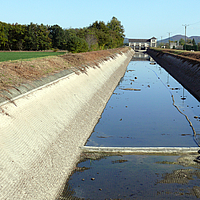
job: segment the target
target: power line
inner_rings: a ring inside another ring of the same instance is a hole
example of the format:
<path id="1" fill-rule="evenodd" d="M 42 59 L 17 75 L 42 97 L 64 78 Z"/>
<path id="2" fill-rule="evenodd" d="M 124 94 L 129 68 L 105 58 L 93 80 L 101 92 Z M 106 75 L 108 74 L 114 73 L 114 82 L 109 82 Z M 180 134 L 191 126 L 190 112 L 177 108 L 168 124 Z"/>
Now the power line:
<path id="1" fill-rule="evenodd" d="M 187 25 L 193 25 L 199 23 L 200 23 L 200 21 L 198 21 L 198 22 L 190 24 Z"/>

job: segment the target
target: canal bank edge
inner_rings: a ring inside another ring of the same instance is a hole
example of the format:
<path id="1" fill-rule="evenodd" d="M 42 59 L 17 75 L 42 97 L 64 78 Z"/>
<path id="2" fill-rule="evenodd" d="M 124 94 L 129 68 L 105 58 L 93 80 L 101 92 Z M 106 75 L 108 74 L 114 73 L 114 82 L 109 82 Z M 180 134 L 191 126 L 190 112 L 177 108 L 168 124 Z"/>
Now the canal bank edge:
<path id="1" fill-rule="evenodd" d="M 97 68 L 89 67 L 86 72 L 78 75 L 74 73 L 53 83 L 18 98 L 13 102 L 8 102 L 0 107 L 4 111 L 0 115 L 0 119 L 1 123 L 0 128 L 0 177 L 0 199 L 55 199 L 64 186 L 66 180 L 79 160 L 81 153 L 80 147 L 84 146 L 94 127 L 98 121 L 106 104 L 120 80 L 123 76 L 134 52 L 132 49 L 127 52 L 119 54 L 114 58 L 100 64 Z"/>
<path id="2" fill-rule="evenodd" d="M 180 57 L 177 55 L 173 55 L 168 53 L 164 53 L 159 51 L 157 51 L 154 49 L 148 49 L 147 52 L 156 62 L 160 65 L 172 76 L 181 84 L 199 101 L 200 101 L 200 63 L 199 61 L 187 58 Z"/>

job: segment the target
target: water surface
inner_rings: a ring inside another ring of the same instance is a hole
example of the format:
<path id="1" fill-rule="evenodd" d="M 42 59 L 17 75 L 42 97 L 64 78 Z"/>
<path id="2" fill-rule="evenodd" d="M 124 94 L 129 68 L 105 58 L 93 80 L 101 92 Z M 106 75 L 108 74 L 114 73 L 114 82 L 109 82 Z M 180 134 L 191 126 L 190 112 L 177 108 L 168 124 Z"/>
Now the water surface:
<path id="1" fill-rule="evenodd" d="M 151 199 L 197 199 L 195 192 L 197 187 L 199 190 L 200 180 L 200 172 L 198 168 L 190 167 L 184 167 L 178 164 L 172 164 L 176 162 L 177 156 L 158 156 L 136 155 L 125 155 L 123 156 L 113 156 L 94 161 L 95 160 L 87 160 L 78 164 L 77 168 L 79 169 L 72 176 L 66 185 L 61 198 L 59 199 L 93 199 L 97 200 L 108 199 Z"/>
<path id="2" fill-rule="evenodd" d="M 193 139 L 193 132 L 185 116 L 181 114 L 173 104 L 171 95 L 173 95 L 175 100 L 175 104 L 179 107 L 180 111 L 187 115 L 189 119 L 192 123 L 198 136 L 200 129 L 200 124 L 199 120 L 200 114 L 200 103 L 180 84 L 161 67 L 157 64 L 153 65 L 151 61 L 131 61 L 128 66 L 125 75 L 121 80 L 107 104 L 107 105 L 100 119 L 87 143 L 87 146 L 97 146 L 136 147 L 151 147 L 155 146 L 174 147 L 195 147 L 197 145 Z"/>
<path id="3" fill-rule="evenodd" d="M 152 65 L 147 55 L 138 55 L 134 56 L 127 68 L 125 75 L 121 80 L 107 104 L 103 113 L 100 119 L 87 143 L 88 146 L 144 147 L 163 146 L 174 147 L 196 147 L 198 142 L 200 127 L 200 103 L 158 64 Z M 96 160 L 87 159 L 77 165 L 77 169 L 69 179 L 62 194 L 59 199 L 149 199 L 196 199 L 200 190 L 200 176 L 199 165 L 193 166 L 182 166 L 176 161 L 179 156 L 143 155 L 124 155 L 122 156 L 109 156 Z M 186 117 L 186 115 L 192 124 L 197 134 L 197 142 L 193 137 L 194 133 Z M 172 95 L 179 110 L 173 105 Z"/>

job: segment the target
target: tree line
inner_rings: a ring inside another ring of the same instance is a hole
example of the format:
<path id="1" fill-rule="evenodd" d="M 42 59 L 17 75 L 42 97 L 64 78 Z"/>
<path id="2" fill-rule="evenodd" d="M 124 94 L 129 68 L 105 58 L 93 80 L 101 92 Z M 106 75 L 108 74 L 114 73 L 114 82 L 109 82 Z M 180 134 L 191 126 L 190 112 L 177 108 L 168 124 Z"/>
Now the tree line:
<path id="1" fill-rule="evenodd" d="M 74 53 L 106 49 L 115 48 L 119 47 L 123 45 L 124 35 L 124 29 L 119 20 L 115 16 L 106 24 L 102 21 L 97 21 L 87 27 L 81 28 L 74 28 L 64 29 L 58 25 L 52 25 L 52 26 L 40 24 L 40 25 L 32 23 L 28 25 L 22 25 L 17 23 L 13 24 L 5 23 L 0 21 L 0 50 L 32 50 L 34 51 L 54 49 L 67 50 Z"/>
<path id="2" fill-rule="evenodd" d="M 200 43 L 196 44 L 195 39 L 194 41 L 194 37 L 191 41 L 191 39 L 187 39 L 185 44 L 185 40 L 181 38 L 179 41 L 179 44 L 182 45 L 184 50 L 191 50 L 198 51 L 198 48 L 200 51 Z"/>
<path id="3" fill-rule="evenodd" d="M 175 49 L 181 49 L 190 51 L 191 50 L 197 51 L 200 50 L 200 43 L 196 44 L 195 39 L 194 41 L 194 37 L 193 39 L 189 39 L 189 37 L 186 41 L 186 44 L 185 41 L 182 37 L 179 41 L 170 41 L 169 39 L 169 42 L 165 44 L 163 43 L 159 43 L 158 47 L 159 46 L 160 47 L 166 46 L 164 47 L 169 48 L 171 47 L 169 47 L 169 45 L 170 43 L 175 44 L 177 45 L 170 48 L 172 48 Z"/>

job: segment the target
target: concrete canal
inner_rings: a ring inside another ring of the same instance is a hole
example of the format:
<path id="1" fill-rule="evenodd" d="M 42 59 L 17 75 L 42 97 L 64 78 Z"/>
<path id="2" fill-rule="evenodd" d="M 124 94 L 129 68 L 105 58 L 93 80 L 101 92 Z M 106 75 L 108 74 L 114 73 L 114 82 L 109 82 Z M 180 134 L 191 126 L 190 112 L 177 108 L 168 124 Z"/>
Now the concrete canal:
<path id="1" fill-rule="evenodd" d="M 87 146 L 101 146 L 134 147 L 138 146 L 142 147 L 146 146 L 150 147 L 155 146 L 167 147 L 171 146 L 180 147 L 186 147 L 197 146 L 193 139 L 193 131 L 185 116 L 179 112 L 173 104 L 172 94 L 174 98 L 175 104 L 190 120 L 198 136 L 200 129 L 200 124 L 199 120 L 200 114 L 200 103 L 189 93 L 173 78 L 161 67 L 158 64 L 152 65 L 150 61 L 131 61 L 124 76 L 115 90 L 106 107 L 100 119 L 87 143 Z"/>
<path id="2" fill-rule="evenodd" d="M 128 66 L 125 74 L 108 102 L 100 119 L 86 145 L 86 146 L 109 147 L 198 147 L 199 143 L 200 125 L 200 102 L 194 98 L 191 94 L 160 66 L 144 54 L 135 54 Z M 86 153 L 81 161 L 68 181 L 62 194 L 58 199 L 165 199 L 169 198 L 176 199 L 193 199 L 200 198 L 200 170 L 199 172 L 200 164 L 193 161 L 198 155 L 197 153 L 193 155 L 129 155 L 119 154 L 115 155 Z"/>

